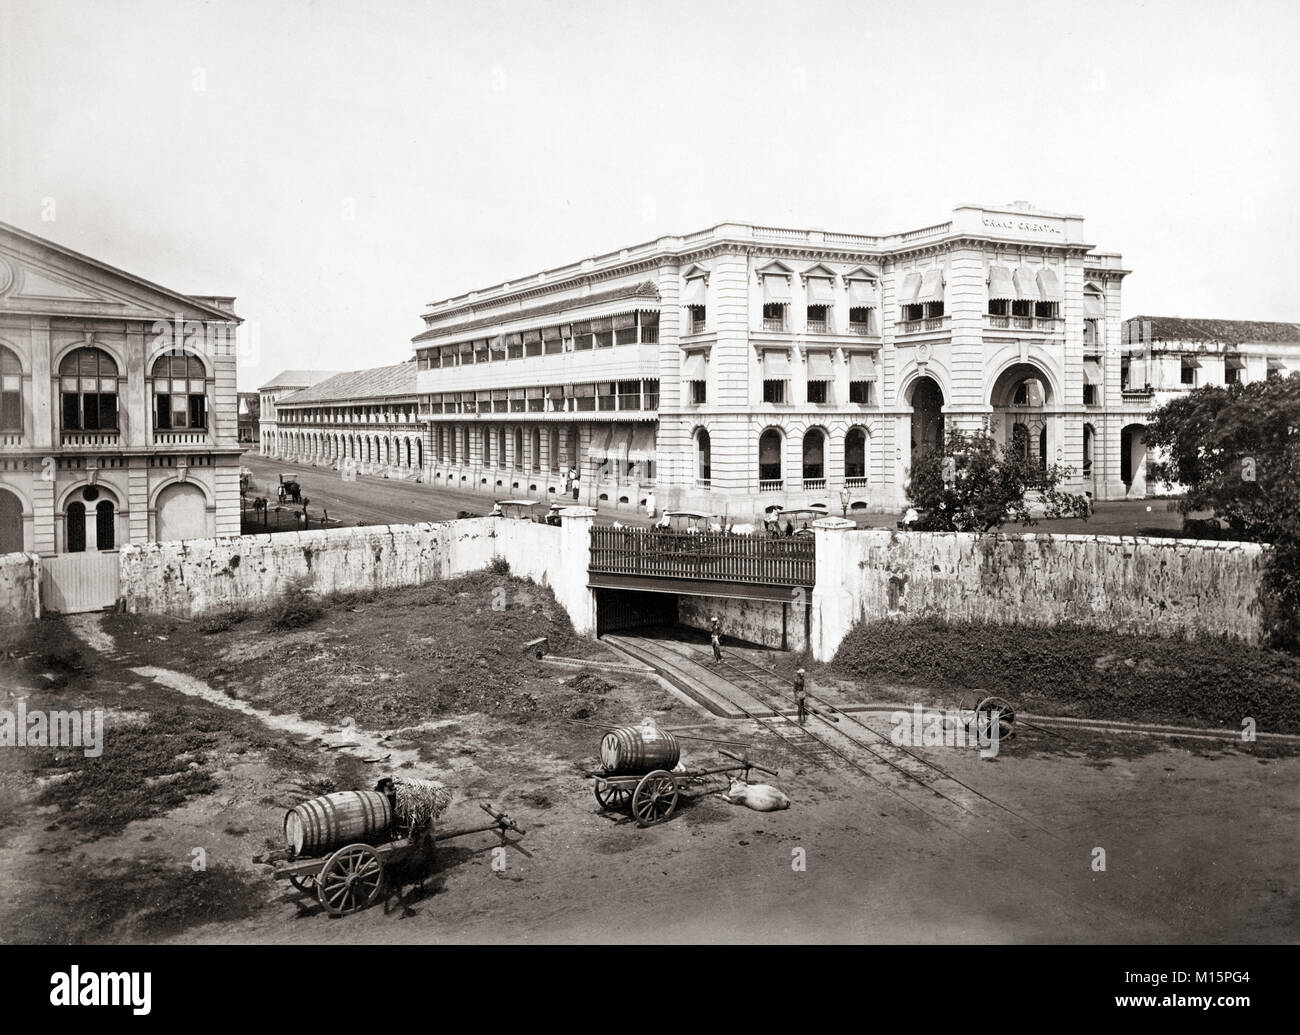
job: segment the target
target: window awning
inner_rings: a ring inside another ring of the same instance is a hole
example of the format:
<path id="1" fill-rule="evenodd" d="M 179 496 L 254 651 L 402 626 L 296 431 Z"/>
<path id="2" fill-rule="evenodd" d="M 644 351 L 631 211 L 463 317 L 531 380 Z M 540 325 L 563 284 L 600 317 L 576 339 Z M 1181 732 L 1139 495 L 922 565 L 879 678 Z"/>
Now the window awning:
<path id="1" fill-rule="evenodd" d="M 790 290 L 789 279 L 786 275 L 776 274 L 764 274 L 763 279 L 763 297 L 765 303 L 788 303 L 790 299 Z"/>
<path id="2" fill-rule="evenodd" d="M 519 388 L 512 388 L 508 390 L 510 400 L 519 400 L 525 398 L 525 389 L 521 387 Z"/>
<path id="3" fill-rule="evenodd" d="M 555 341 L 561 338 L 560 328 L 558 327 L 549 327 L 542 330 L 542 339 L 545 341 Z"/>
<path id="4" fill-rule="evenodd" d="M 636 325 L 636 313 L 613 316 L 613 328 L 616 330 L 634 328 Z"/>
<path id="5" fill-rule="evenodd" d="M 913 272 L 906 275 L 899 298 L 900 304 L 910 304 L 916 301 L 922 282 L 922 275 L 918 272 Z"/>
<path id="6" fill-rule="evenodd" d="M 1017 296 L 1010 269 L 1003 266 L 990 266 L 988 281 L 988 299 L 993 300 L 1014 300 Z"/>
<path id="7" fill-rule="evenodd" d="M 1128 384 L 1129 388 L 1134 390 L 1143 388 L 1147 382 L 1146 364 L 1144 359 L 1131 359 L 1129 365 L 1129 373 Z"/>
<path id="8" fill-rule="evenodd" d="M 916 298 L 914 302 L 921 303 L 941 301 L 943 297 L 944 281 L 944 272 L 940 269 L 933 269 L 925 272 L 922 279 L 922 283 Z"/>
<path id="9" fill-rule="evenodd" d="M 564 399 L 566 394 L 565 386 L 561 385 L 557 386 L 551 386 L 548 390 L 549 397 L 553 399 Z"/>
<path id="10" fill-rule="evenodd" d="M 1084 298 L 1084 314 L 1085 318 L 1095 319 L 1104 317 L 1104 306 L 1102 296 L 1090 293 L 1085 293 Z"/>
<path id="11" fill-rule="evenodd" d="M 591 330 L 597 333 L 606 332 L 613 329 L 613 320 L 609 318 L 600 318 L 591 321 Z"/>
<path id="12" fill-rule="evenodd" d="M 474 350 L 474 342 L 472 341 L 461 342 L 459 346 L 459 350 L 461 354 L 472 354 Z"/>
<path id="13" fill-rule="evenodd" d="M 1104 383 L 1103 371 L 1101 365 L 1097 361 L 1085 358 L 1083 365 L 1084 383 L 1094 385 L 1100 385 Z"/>
<path id="14" fill-rule="evenodd" d="M 1199 369 L 1201 365 L 1198 357 L 1194 355 L 1185 355 L 1181 357 L 1181 365 L 1194 367 Z"/>
<path id="15" fill-rule="evenodd" d="M 833 283 L 829 278 L 821 277 L 810 277 L 807 282 L 807 305 L 832 305 L 834 301 Z"/>
<path id="16" fill-rule="evenodd" d="M 851 381 L 875 379 L 876 371 L 873 355 L 863 352 L 851 352 L 848 357 L 849 375 Z"/>
<path id="17" fill-rule="evenodd" d="M 572 333 L 575 335 L 586 334 L 591 332 L 591 323 L 588 321 L 583 321 L 581 322 L 575 322 L 572 326 Z"/>
<path id="18" fill-rule="evenodd" d="M 540 386 L 529 386 L 526 390 L 527 399 L 539 399 L 543 398 L 544 392 L 544 388 Z"/>
<path id="19" fill-rule="evenodd" d="M 833 376 L 832 358 L 830 352 L 807 352 L 807 379 L 812 380 L 831 380 Z"/>
<path id="20" fill-rule="evenodd" d="M 1285 364 L 1281 359 L 1275 358 L 1269 358 L 1267 361 L 1267 371 L 1284 371 L 1286 368 Z"/>
<path id="21" fill-rule="evenodd" d="M 526 343 L 531 343 L 540 342 L 542 339 L 541 330 L 531 330 L 523 333 L 523 341 Z"/>
<path id="22" fill-rule="evenodd" d="M 697 305 L 702 306 L 706 304 L 706 284 L 703 277 L 695 277 L 686 281 L 685 287 L 682 295 L 681 304 L 689 306 Z"/>
<path id="23" fill-rule="evenodd" d="M 655 426 L 648 424 L 633 425 L 631 440 L 627 453 L 627 462 L 650 462 L 654 460 L 656 455 L 656 437 Z"/>
<path id="24" fill-rule="evenodd" d="M 861 307 L 878 308 L 878 295 L 875 282 L 863 279 L 853 279 L 848 282 L 848 295 L 850 307 Z"/>
<path id="25" fill-rule="evenodd" d="M 577 384 L 573 386 L 572 391 L 573 398 L 591 398 L 595 396 L 596 392 L 595 385 L 587 383 L 588 384 Z"/>
<path id="26" fill-rule="evenodd" d="M 611 434 L 613 430 L 610 425 L 597 425 L 592 428 L 591 436 L 587 452 L 588 458 L 596 460 L 604 460 L 608 458 Z"/>
<path id="27" fill-rule="evenodd" d="M 1045 267 L 1037 272 L 1037 280 L 1041 301 L 1060 302 L 1063 296 L 1056 272 L 1052 268 Z"/>
<path id="28" fill-rule="evenodd" d="M 1014 276 L 1014 281 L 1017 299 L 1037 301 L 1041 299 L 1035 271 L 1026 267 L 1021 267 L 1016 269 Z"/>
<path id="29" fill-rule="evenodd" d="M 619 463 L 627 464 L 632 432 L 632 427 L 614 426 L 611 431 L 608 449 L 608 458 Z"/>
<path id="30" fill-rule="evenodd" d="M 1228 355 L 1224 357 L 1225 368 L 1230 369 L 1236 369 L 1240 370 L 1246 368 L 1246 363 L 1244 359 L 1239 356 L 1232 355 Z"/>
<path id="31" fill-rule="evenodd" d="M 763 377 L 768 380 L 789 378 L 790 372 L 789 351 L 784 349 L 767 349 L 762 352 L 763 364 Z"/>
<path id="32" fill-rule="evenodd" d="M 683 371 L 682 375 L 684 380 L 707 380 L 707 356 L 701 352 L 693 352 L 685 355 L 683 365 Z"/>
<path id="33" fill-rule="evenodd" d="M 507 344 L 512 346 L 521 345 L 523 342 L 523 335 L 518 332 L 507 335 Z"/>
<path id="34" fill-rule="evenodd" d="M 489 393 L 483 393 L 484 398 L 490 398 L 494 400 L 508 400 L 508 394 L 507 390 L 502 389 L 500 390 L 493 390 Z"/>

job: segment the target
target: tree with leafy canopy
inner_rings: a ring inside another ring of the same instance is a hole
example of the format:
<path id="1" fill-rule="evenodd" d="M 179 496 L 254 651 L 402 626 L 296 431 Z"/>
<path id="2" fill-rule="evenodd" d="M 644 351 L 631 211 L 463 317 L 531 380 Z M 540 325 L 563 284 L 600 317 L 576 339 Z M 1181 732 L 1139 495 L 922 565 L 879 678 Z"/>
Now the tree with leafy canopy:
<path id="1" fill-rule="evenodd" d="M 1236 539 L 1272 544 L 1265 573 L 1267 622 L 1273 645 L 1300 650 L 1300 371 L 1285 377 L 1224 386 L 1203 386 L 1167 403 L 1155 412 L 1145 431 L 1145 442 L 1159 457 L 1148 459 L 1148 477 L 1186 492 L 1176 506 L 1184 515 L 1210 509 Z"/>
<path id="2" fill-rule="evenodd" d="M 1060 485 L 1070 477 L 1070 469 L 1057 465 L 1041 465 L 1009 444 L 1000 447 L 996 439 L 985 430 L 968 432 L 953 428 L 947 433 L 944 452 L 931 451 L 914 461 L 908 486 L 908 501 L 920 514 L 913 526 L 914 530 L 987 532 L 1009 521 L 1030 525 L 1036 523 L 1031 511 L 1035 505 L 1042 507 L 1044 518 L 1088 517 L 1090 507 L 1086 496 L 1061 491 Z"/>

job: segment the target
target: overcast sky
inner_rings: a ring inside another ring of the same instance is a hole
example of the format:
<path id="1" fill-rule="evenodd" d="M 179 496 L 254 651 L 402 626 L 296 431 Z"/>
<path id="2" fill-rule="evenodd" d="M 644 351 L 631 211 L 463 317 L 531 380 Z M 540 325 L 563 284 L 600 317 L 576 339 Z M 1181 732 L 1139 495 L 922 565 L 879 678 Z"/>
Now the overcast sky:
<path id="1" fill-rule="evenodd" d="M 942 222 L 957 203 L 1026 200 L 1043 209 L 1084 215 L 1088 241 L 1125 255 L 1124 313 L 1300 321 L 1300 61 L 1300 3 L 935 1 L 927 3 L 869 2 L 475 2 L 244 0 L 3 0 L 0 4 L 0 218 L 181 292 L 236 295 L 238 312 L 254 325 L 260 354 L 240 368 L 240 389 L 251 390 L 286 366 L 348 369 L 406 360 L 426 302 L 621 247 L 729 221 L 883 234 Z"/>

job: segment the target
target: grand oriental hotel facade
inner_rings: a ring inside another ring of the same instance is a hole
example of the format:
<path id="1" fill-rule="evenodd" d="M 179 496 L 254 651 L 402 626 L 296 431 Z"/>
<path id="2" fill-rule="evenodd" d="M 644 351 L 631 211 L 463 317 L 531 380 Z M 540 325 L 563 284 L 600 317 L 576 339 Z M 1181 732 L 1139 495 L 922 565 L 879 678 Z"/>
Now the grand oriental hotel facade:
<path id="1" fill-rule="evenodd" d="M 1071 488 L 1102 499 L 1123 498 L 1131 489 L 1121 477 L 1120 440 L 1125 411 L 1120 375 L 1122 259 L 1087 244 L 1082 217 L 1045 213 L 1020 202 L 1002 209 L 960 205 L 946 223 L 886 236 L 725 224 L 682 237 L 667 237 L 430 304 L 414 342 L 427 482 L 505 497 L 590 503 L 611 508 L 688 508 L 748 517 L 772 504 L 893 511 L 902 508 L 912 458 L 940 445 L 946 427 L 987 428 L 1040 462 L 1072 467 Z"/>

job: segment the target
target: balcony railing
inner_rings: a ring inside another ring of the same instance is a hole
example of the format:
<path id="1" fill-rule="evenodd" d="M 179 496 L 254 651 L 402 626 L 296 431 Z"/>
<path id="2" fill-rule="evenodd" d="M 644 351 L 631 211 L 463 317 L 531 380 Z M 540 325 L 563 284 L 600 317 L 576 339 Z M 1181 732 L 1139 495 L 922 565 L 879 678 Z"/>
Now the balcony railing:
<path id="1" fill-rule="evenodd" d="M 11 447 L 21 446 L 23 437 L 22 432 L 5 432 L 0 434 L 0 445 Z"/>
<path id="2" fill-rule="evenodd" d="M 162 445 L 206 445 L 209 441 L 208 432 L 204 429 L 189 429 L 187 430 L 155 430 L 154 435 L 155 444 Z"/>
<path id="3" fill-rule="evenodd" d="M 806 328 L 809 333 L 829 333 L 829 321 L 823 320 L 808 319 Z"/>
<path id="4" fill-rule="evenodd" d="M 706 478 L 696 477 L 694 483 L 696 488 L 707 490 L 711 490 L 711 478 Z"/>
<path id="5" fill-rule="evenodd" d="M 765 331 L 776 331 L 778 332 L 786 330 L 786 322 L 784 317 L 762 317 L 762 329 Z"/>
<path id="6" fill-rule="evenodd" d="M 845 487 L 849 489 L 864 489 L 868 487 L 868 479 L 865 477 L 846 477 L 844 481 Z"/>
<path id="7" fill-rule="evenodd" d="M 872 335 L 874 331 L 870 323 L 851 321 L 849 324 L 850 333 L 865 336 Z"/>
<path id="8" fill-rule="evenodd" d="M 759 492 L 775 492 L 783 490 L 783 479 L 763 479 L 759 481 Z"/>
<path id="9" fill-rule="evenodd" d="M 690 326 L 690 333 L 695 334 L 700 334 L 705 332 L 706 326 L 706 320 L 702 319 L 692 319 Z"/>
<path id="10" fill-rule="evenodd" d="M 826 480 L 823 476 L 819 478 L 802 478 L 802 488 L 806 491 L 821 491 L 826 489 Z"/>
<path id="11" fill-rule="evenodd" d="M 64 430 L 61 434 L 61 444 L 65 447 L 88 447 L 117 446 L 120 440 L 120 433 L 116 430 L 85 431 L 79 430 Z"/>

